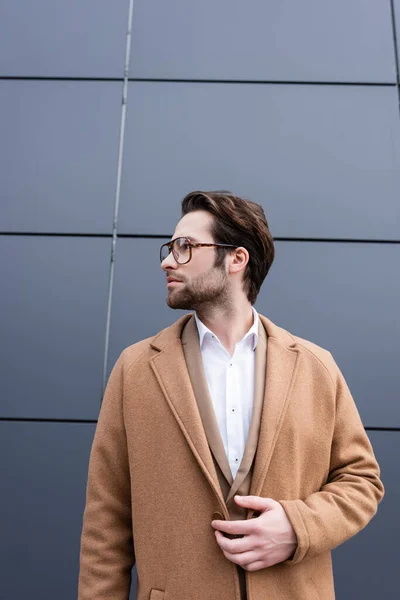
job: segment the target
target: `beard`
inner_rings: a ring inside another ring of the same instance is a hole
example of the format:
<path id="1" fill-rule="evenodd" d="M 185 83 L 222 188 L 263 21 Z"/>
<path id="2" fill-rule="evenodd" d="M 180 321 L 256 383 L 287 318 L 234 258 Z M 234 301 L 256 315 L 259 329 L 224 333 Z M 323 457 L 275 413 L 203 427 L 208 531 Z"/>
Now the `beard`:
<path id="1" fill-rule="evenodd" d="M 168 306 L 173 309 L 193 310 L 200 312 L 209 307 L 214 308 L 218 306 L 222 306 L 226 307 L 229 302 L 230 295 L 227 275 L 226 275 L 223 264 L 221 267 L 212 267 L 206 272 L 194 278 L 190 281 L 186 283 L 183 281 L 179 289 L 169 289 L 166 301 Z"/>

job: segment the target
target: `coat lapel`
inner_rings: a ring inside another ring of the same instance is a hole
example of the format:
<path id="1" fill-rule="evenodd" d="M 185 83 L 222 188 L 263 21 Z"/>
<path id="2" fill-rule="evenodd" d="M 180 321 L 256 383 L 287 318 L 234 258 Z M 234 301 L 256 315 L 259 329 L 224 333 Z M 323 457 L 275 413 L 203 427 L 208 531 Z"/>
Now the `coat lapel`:
<path id="1" fill-rule="evenodd" d="M 208 442 L 210 448 L 214 457 L 227 481 L 232 485 L 233 481 L 232 475 L 219 429 L 204 370 L 199 341 L 198 332 L 194 317 L 186 323 L 182 335 L 182 345 L 189 375 L 194 392 L 202 422 Z"/>
<path id="2" fill-rule="evenodd" d="M 259 495 L 267 472 L 276 442 L 280 432 L 290 398 L 291 391 L 296 375 L 298 363 L 298 351 L 294 348 L 295 340 L 286 332 L 261 315 L 259 316 L 267 332 L 268 340 L 265 393 L 261 419 L 258 443 L 250 491 L 250 495 Z"/>
<path id="3" fill-rule="evenodd" d="M 159 352 L 149 361 L 168 404 L 199 465 L 225 510 L 225 505 L 215 468 L 192 387 L 181 343 L 181 333 L 184 326 L 192 315 L 185 315 L 170 327 L 164 330 L 152 340 L 151 346 Z"/>
<path id="4" fill-rule="evenodd" d="M 260 320 L 258 331 L 258 341 L 255 353 L 255 366 L 254 389 L 253 403 L 252 412 L 248 435 L 242 460 L 226 502 L 229 503 L 237 492 L 250 471 L 256 453 L 258 442 L 265 387 L 266 358 L 267 354 L 267 339 L 265 330 Z"/>

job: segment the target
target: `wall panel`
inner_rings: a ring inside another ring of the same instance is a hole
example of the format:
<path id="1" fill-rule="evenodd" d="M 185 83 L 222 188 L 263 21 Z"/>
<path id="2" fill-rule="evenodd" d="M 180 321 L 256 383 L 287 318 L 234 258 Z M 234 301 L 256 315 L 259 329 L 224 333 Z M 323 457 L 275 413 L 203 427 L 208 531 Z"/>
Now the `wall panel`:
<path id="1" fill-rule="evenodd" d="M 277 1 L 249 0 L 245 6 L 238 0 L 205 0 L 188 3 L 184 0 L 140 0 L 135 3 L 131 75 L 137 77 L 238 80 L 342 81 L 382 82 L 395 81 L 393 43 L 389 2 L 366 2 L 362 0 L 338 0 L 332 4 L 315 0 L 293 0 Z"/>
<path id="2" fill-rule="evenodd" d="M 397 515 L 400 498 L 400 487 L 398 475 L 398 457 L 400 453 L 400 432 L 369 432 L 369 436 L 381 469 L 381 473 L 385 488 L 385 496 L 378 508 L 378 513 L 367 527 L 356 536 L 338 548 L 333 553 L 336 595 L 339 600 L 373 600 L 380 598 L 387 600 L 396 600 L 398 596 L 397 558 L 398 554 L 397 542 L 400 534 L 400 522 Z"/>
<path id="3" fill-rule="evenodd" d="M 106 311 L 111 243 L 108 239 L 2 236 L 0 240 L 2 293 L 0 297 L 1 331 L 0 367 L 2 386 L 0 417 L 78 419 L 96 419 L 100 404 L 104 349 Z"/>
<path id="4" fill-rule="evenodd" d="M 206 84 L 197 83 L 130 83 L 119 224 L 119 233 L 170 235 L 179 216 L 181 198 L 192 189 L 227 189 L 263 204 L 275 237 L 297 237 L 379 239 L 400 239 L 400 126 L 396 88 L 337 86 Z"/>
<path id="5" fill-rule="evenodd" d="M 2 184 L 2 211 L 0 231 L 91 233 L 111 233 L 114 213 L 122 87 L 120 83 L 105 82 L 49 81 L 2 80 L 0 84 L 0 95 L 2 99 L 2 109 L 0 113 L 0 127 L 3 142 L 1 150 L 0 173 Z"/>
<path id="6" fill-rule="evenodd" d="M 128 0 L 117 0 L 111 3 L 104 0 L 71 0 L 67 2 L 54 2 L 54 0 L 20 0 L 16 3 L 11 0 L 3 0 L 0 10 L 0 76 L 85 77 L 123 77 L 126 35 L 128 16 Z"/>
<path id="7" fill-rule="evenodd" d="M 0 557 L 2 568 L 1 596 L 6 600 L 31 600 L 56 598 L 60 600 L 70 600 L 77 597 L 77 588 L 81 526 L 84 507 L 88 460 L 95 426 L 90 424 L 26 423 L 0 422 L 0 454 L 8 459 L 0 461 L 0 475 L 2 483 L 1 507 L 2 531 L 0 538 Z"/>

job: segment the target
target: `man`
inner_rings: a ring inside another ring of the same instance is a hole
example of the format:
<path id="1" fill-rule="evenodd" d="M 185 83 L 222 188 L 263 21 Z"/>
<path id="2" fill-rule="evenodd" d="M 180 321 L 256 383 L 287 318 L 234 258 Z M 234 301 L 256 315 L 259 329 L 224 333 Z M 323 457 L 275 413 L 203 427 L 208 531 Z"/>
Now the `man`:
<path id="1" fill-rule="evenodd" d="M 82 538 L 79 600 L 128 600 L 132 567 L 135 561 L 138 575 L 137 599 L 147 600 L 334 600 L 331 550 L 361 530 L 373 516 L 384 493 L 376 460 L 345 381 L 329 352 L 278 327 L 251 307 L 274 258 L 273 240 L 261 206 L 224 192 L 192 192 L 182 200 L 182 215 L 171 241 L 161 247 L 161 265 L 167 279 L 167 302 L 169 307 L 194 310 L 157 335 L 126 348 L 115 364 L 106 389 L 91 453 Z"/>

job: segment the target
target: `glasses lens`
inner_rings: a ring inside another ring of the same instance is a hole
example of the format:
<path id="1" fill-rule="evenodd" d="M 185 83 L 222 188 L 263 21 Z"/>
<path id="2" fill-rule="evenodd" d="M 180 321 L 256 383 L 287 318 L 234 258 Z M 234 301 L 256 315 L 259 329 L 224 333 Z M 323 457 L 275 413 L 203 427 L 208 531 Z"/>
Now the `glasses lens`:
<path id="1" fill-rule="evenodd" d="M 190 247 L 187 239 L 182 237 L 174 240 L 172 250 L 173 255 L 175 260 L 180 264 L 184 264 L 189 261 L 190 257 Z M 160 258 L 162 262 L 170 253 L 170 246 L 166 244 L 161 247 L 160 254 Z"/>
<path id="2" fill-rule="evenodd" d="M 190 247 L 187 239 L 182 237 L 178 238 L 174 241 L 173 252 L 174 256 L 176 260 L 179 264 L 184 264 L 189 261 L 190 255 Z"/>
<path id="3" fill-rule="evenodd" d="M 169 255 L 170 251 L 168 246 L 167 245 L 163 245 L 160 250 L 160 258 L 161 262 Z"/>

